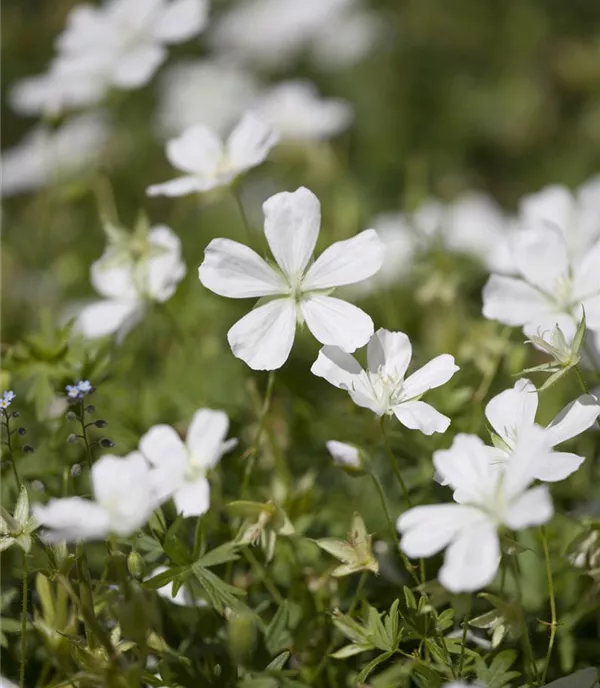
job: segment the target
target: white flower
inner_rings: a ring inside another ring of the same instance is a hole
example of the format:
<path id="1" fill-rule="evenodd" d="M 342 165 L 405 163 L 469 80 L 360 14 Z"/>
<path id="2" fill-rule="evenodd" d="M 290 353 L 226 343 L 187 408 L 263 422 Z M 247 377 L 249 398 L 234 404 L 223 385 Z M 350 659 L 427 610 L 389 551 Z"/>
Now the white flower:
<path id="1" fill-rule="evenodd" d="M 12 95 L 13 107 L 26 114 L 55 113 L 67 108 L 93 104 L 102 98 L 110 88 L 132 89 L 145 85 L 167 56 L 166 46 L 188 40 L 199 33 L 206 25 L 208 8 L 207 0 L 113 0 L 99 7 L 86 4 L 76 6 L 67 17 L 67 26 L 56 42 L 58 56 L 47 74 L 30 78 L 18 83 Z"/>
<path id="2" fill-rule="evenodd" d="M 600 175 L 597 175 L 581 186 L 574 194 L 566 187 L 558 185 L 548 186 L 536 193 L 523 198 L 520 205 L 520 221 L 524 227 L 534 229 L 545 229 L 552 228 L 559 231 L 564 237 L 570 257 L 575 260 L 580 259 L 600 238 Z"/>
<path id="3" fill-rule="evenodd" d="M 265 218 L 264 232 L 278 267 L 272 267 L 250 248 L 232 240 L 220 238 L 210 242 L 205 251 L 205 258 L 198 271 L 201 283 L 219 295 L 234 298 L 271 297 L 268 302 L 258 307 L 239 321 L 229 330 L 228 339 L 234 355 L 256 370 L 273 370 L 281 367 L 288 358 L 295 337 L 296 323 L 305 323 L 317 340 L 324 344 L 336 345 L 349 352 L 365 344 L 373 331 L 372 319 L 357 307 L 327 295 L 335 287 L 360 281 L 371 276 L 380 268 L 383 258 L 382 246 L 374 230 L 369 229 L 348 240 L 336 242 L 322 253 L 309 267 L 319 233 L 321 216 L 319 201 L 311 191 L 302 187 L 293 192 L 282 192 L 271 197 L 262 205 Z"/>
<path id="4" fill-rule="evenodd" d="M 522 326 L 526 335 L 534 335 L 541 331 L 552 330 L 557 324 L 569 340 L 573 337 L 584 308 L 588 329 L 600 331 L 600 238 L 579 258 L 571 258 L 565 236 L 560 230 L 549 228 L 525 230 L 515 236 L 513 244 L 517 273 L 516 277 L 492 275 L 483 289 L 483 314 L 486 318 L 496 320 L 510 326 Z"/>
<path id="5" fill-rule="evenodd" d="M 133 452 L 123 458 L 107 455 L 102 456 L 92 467 L 91 478 L 94 501 L 77 497 L 50 500 L 47 505 L 33 505 L 33 516 L 40 525 L 48 529 L 45 535 L 46 542 L 92 540 L 104 539 L 108 534 L 127 536 L 142 528 L 157 504 L 155 486 L 149 466 L 140 452 Z"/>
<path id="6" fill-rule="evenodd" d="M 521 437 L 534 427 L 538 403 L 538 396 L 535 386 L 528 379 L 519 379 L 513 388 L 503 391 L 488 402 L 485 411 L 486 417 L 497 435 L 492 463 L 503 465 L 509 462 Z M 588 394 L 581 396 L 562 410 L 557 416 L 543 431 L 549 447 L 553 447 L 580 434 L 592 426 L 600 414 L 600 405 L 595 397 Z M 550 451 L 534 472 L 533 477 L 540 480 L 553 482 L 565 479 L 579 468 L 586 458 L 572 453 Z"/>
<path id="7" fill-rule="evenodd" d="M 141 438 L 139 448 L 157 471 L 159 490 L 159 497 L 161 501 L 173 496 L 177 509 L 184 517 L 203 515 L 210 507 L 210 486 L 206 476 L 208 471 L 216 466 L 222 456 L 238 444 L 236 439 L 225 440 L 230 422 L 224 412 L 207 409 L 200 409 L 195 413 L 188 429 L 185 444 L 173 428 L 167 425 L 157 425 L 152 428 Z"/>
<path id="8" fill-rule="evenodd" d="M 283 140 L 296 141 L 311 141 L 328 139 L 347 129 L 351 122 L 353 114 L 349 102 L 337 99 L 321 99 L 314 84 L 305 80 L 290 80 L 276 85 L 261 98 L 256 107 L 257 113 L 266 121 L 272 124 Z"/>
<path id="9" fill-rule="evenodd" d="M 420 400 L 421 396 L 427 391 L 445 384 L 459 368 L 455 365 L 453 356 L 446 354 L 439 355 L 405 379 L 405 375 L 412 356 L 412 348 L 407 334 L 380 329 L 370 339 L 367 349 L 368 370 L 363 370 L 355 358 L 334 346 L 324 346 L 311 369 L 312 373 L 325 379 L 336 387 L 346 390 L 357 405 L 371 410 L 379 416 L 393 415 L 409 429 L 417 429 L 427 435 L 437 432 L 446 432 L 451 420 Z"/>
<path id="10" fill-rule="evenodd" d="M 95 115 L 86 115 L 68 121 L 55 131 L 50 131 L 47 127 L 41 126 L 32 131 L 16 146 L 2 152 L 2 180 L 1 191 L 3 196 L 10 196 L 69 179 L 77 174 L 93 167 L 100 157 L 108 138 L 109 130 L 105 119 Z"/>
<path id="11" fill-rule="evenodd" d="M 211 189 L 230 184 L 239 174 L 262 163 L 278 140 L 278 136 L 272 128 L 252 113 L 246 113 L 231 133 L 225 143 L 209 128 L 200 124 L 191 126 L 178 137 L 167 142 L 166 155 L 172 165 L 187 174 L 170 181 L 148 187 L 147 192 L 149 196 L 164 195 L 174 197 Z"/>
<path id="12" fill-rule="evenodd" d="M 453 487 L 455 504 L 421 506 L 410 509 L 399 517 L 397 527 L 402 536 L 401 549 L 411 558 L 429 557 L 446 548 L 445 560 L 438 577 L 444 587 L 454 593 L 475 591 L 491 583 L 498 569 L 500 554 L 500 545 L 497 530 L 504 526 L 516 531 L 546 522 L 553 516 L 553 506 L 547 486 L 543 485 L 528 489 L 538 465 L 546 459 L 547 448 L 544 433 L 534 427 L 526 436 L 522 436 L 514 450 L 513 457 L 504 470 L 497 470 L 489 460 L 489 449 L 477 436 L 461 434 L 457 435 L 450 449 L 434 452 L 434 466 L 446 483 Z"/>
<path id="13" fill-rule="evenodd" d="M 363 464 L 360 450 L 356 446 L 334 440 L 326 442 L 326 446 L 335 464 L 342 467 L 347 467 L 353 469 L 361 469 Z"/>
<path id="14" fill-rule="evenodd" d="M 107 249 L 101 258 L 91 265 L 91 282 L 98 293 L 104 298 L 83 308 L 79 314 L 77 322 L 78 329 L 88 338 L 94 338 L 116 333 L 120 339 L 143 318 L 146 305 L 148 301 L 166 302 L 174 293 L 177 285 L 186 274 L 186 267 L 181 258 L 181 246 L 179 238 L 167 226 L 159 225 L 152 228 L 148 235 L 149 254 L 136 262 L 121 262 L 117 260 L 112 248 Z"/>
<path id="15" fill-rule="evenodd" d="M 259 88 L 253 76 L 242 68 L 224 61 L 210 60 L 181 61 L 165 70 L 160 76 L 159 85 L 160 102 L 157 117 L 159 130 L 162 135 L 169 136 L 177 135 L 193 125 L 202 124 L 221 135 L 230 130 L 256 99 L 259 92 Z"/>

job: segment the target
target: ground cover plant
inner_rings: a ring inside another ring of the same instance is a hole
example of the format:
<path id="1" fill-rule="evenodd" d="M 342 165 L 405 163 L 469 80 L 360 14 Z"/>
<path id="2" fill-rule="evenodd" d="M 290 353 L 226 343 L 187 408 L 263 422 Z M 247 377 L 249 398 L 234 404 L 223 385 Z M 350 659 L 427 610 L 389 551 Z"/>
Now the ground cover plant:
<path id="1" fill-rule="evenodd" d="M 598 8 L 588 2 L 381 0 L 119 0 L 80 5 L 63 0 L 53 3 L 5 3 L 3 9 L 2 266 L 0 686 L 28 688 L 240 687 L 598 688 L 600 605 L 600 229 Z"/>

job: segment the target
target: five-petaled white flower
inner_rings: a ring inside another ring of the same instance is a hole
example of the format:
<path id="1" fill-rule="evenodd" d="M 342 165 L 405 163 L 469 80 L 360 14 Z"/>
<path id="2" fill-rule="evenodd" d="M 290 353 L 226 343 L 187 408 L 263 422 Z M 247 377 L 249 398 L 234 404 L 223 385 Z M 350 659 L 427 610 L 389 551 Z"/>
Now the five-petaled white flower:
<path id="1" fill-rule="evenodd" d="M 500 551 L 498 529 L 505 526 L 515 531 L 547 522 L 553 516 L 553 506 L 547 486 L 543 485 L 528 489 L 534 478 L 538 465 L 547 459 L 548 447 L 545 432 L 538 428 L 533 428 L 519 439 L 511 459 L 503 470 L 498 470 L 490 460 L 490 448 L 485 446 L 481 439 L 473 435 L 460 434 L 456 436 L 450 449 L 435 452 L 433 457 L 435 468 L 445 482 L 454 488 L 454 504 L 428 505 L 411 508 L 398 518 L 397 527 L 402 536 L 400 547 L 411 558 L 429 557 L 446 548 L 445 561 L 437 576 L 445 588 L 454 593 L 469 592 L 483 588 L 494 579 L 499 565 Z"/>
<path id="2" fill-rule="evenodd" d="M 530 431 L 534 426 L 538 403 L 538 394 L 532 382 L 526 379 L 519 379 L 512 389 L 505 390 L 490 400 L 485 409 L 485 414 L 495 433 L 492 463 L 504 465 L 510 461 L 521 436 Z M 592 395 L 586 394 L 567 405 L 543 431 L 550 448 L 574 437 L 591 427 L 600 414 L 600 402 Z M 550 451 L 543 462 L 539 463 L 532 477 L 537 479 L 551 482 L 563 480 L 579 468 L 586 458 L 572 453 Z"/>
<path id="3" fill-rule="evenodd" d="M 324 346 L 311 369 L 312 373 L 323 378 L 340 389 L 346 390 L 357 405 L 370 409 L 379 416 L 394 415 L 404 425 L 410 429 L 417 429 L 427 435 L 437 432 L 445 432 L 451 420 L 419 399 L 427 391 L 445 384 L 459 368 L 455 364 L 453 356 L 446 354 L 440 355 L 405 379 L 405 375 L 412 356 L 412 348 L 408 336 L 403 333 L 379 329 L 370 339 L 367 349 L 368 370 L 363 370 L 355 358 L 334 346 Z"/>
<path id="4" fill-rule="evenodd" d="M 133 452 L 123 458 L 110 455 L 102 456 L 92 467 L 91 478 L 94 501 L 77 497 L 52 499 L 45 505 L 33 505 L 33 516 L 42 527 L 46 528 L 45 539 L 50 542 L 93 540 L 104 539 L 107 535 L 128 536 L 142 527 L 158 504 L 155 480 L 148 464 L 140 452 Z"/>
<path id="5" fill-rule="evenodd" d="M 241 173 L 262 163 L 278 140 L 278 136 L 274 129 L 251 112 L 247 112 L 242 118 L 224 143 L 217 134 L 205 125 L 197 124 L 188 128 L 179 136 L 167 142 L 166 155 L 172 165 L 186 174 L 171 181 L 149 186 L 146 193 L 150 196 L 164 195 L 172 197 L 206 191 L 229 184 Z"/>
<path id="6" fill-rule="evenodd" d="M 100 7 L 85 4 L 76 6 L 68 15 L 66 28 L 56 41 L 58 56 L 53 62 L 48 73 L 26 79 L 18 83 L 12 95 L 12 102 L 15 109 L 28 114 L 48 113 L 55 114 L 67 108 L 93 104 L 101 99 L 111 87 L 133 89 L 145 85 L 167 57 L 166 46 L 186 41 L 199 33 L 206 24 L 208 11 L 207 0 L 113 0 Z"/>
<path id="7" fill-rule="evenodd" d="M 199 409 L 194 415 L 188 429 L 185 444 L 171 426 L 165 425 L 154 426 L 141 438 L 139 447 L 141 451 L 155 468 L 159 486 L 159 497 L 161 501 L 173 496 L 178 511 L 186 517 L 203 515 L 210 507 L 210 486 L 206 476 L 208 471 L 216 466 L 222 456 L 238 444 L 236 439 L 225 440 L 230 423 L 225 412 L 207 409 Z"/>
<path id="8" fill-rule="evenodd" d="M 320 229 L 321 214 L 319 201 L 311 191 L 302 187 L 293 192 L 282 192 L 271 197 L 263 205 L 266 238 L 279 268 L 273 267 L 247 246 L 225 238 L 213 239 L 205 250 L 205 258 L 199 269 L 199 278 L 203 285 L 220 295 L 232 298 L 273 297 L 267 303 L 258 307 L 239 321 L 229 330 L 228 340 L 234 354 L 255 370 L 273 370 L 281 367 L 288 358 L 295 337 L 296 323 L 304 323 L 320 343 L 337 346 L 346 351 L 353 351 L 366 343 L 373 331 L 372 319 L 360 309 L 328 294 L 333 288 L 361 281 L 377 272 L 383 261 L 382 245 L 374 230 L 368 229 L 348 240 L 336 242 L 322 253 L 316 261 L 309 266 Z"/>
<path id="9" fill-rule="evenodd" d="M 259 115 L 274 126 L 283 140 L 295 142 L 324 140 L 330 138 L 347 129 L 351 122 L 353 114 L 348 102 L 338 99 L 323 99 L 319 97 L 316 87 L 311 82 L 303 80 L 290 80 L 274 86 L 260 99 L 256 107 Z"/>
<path id="10" fill-rule="evenodd" d="M 600 238 L 580 257 L 572 257 L 564 233 L 551 225 L 543 229 L 522 230 L 514 237 L 513 250 L 517 271 L 516 277 L 493 274 L 483 289 L 483 314 L 486 318 L 496 320 L 510 326 L 522 326 L 526 335 L 536 335 L 540 331 L 551 331 L 558 324 L 568 339 L 572 338 L 585 308 L 587 328 L 600 331 Z"/>
<path id="11" fill-rule="evenodd" d="M 95 338 L 116 333 L 121 340 L 126 333 L 142 319 L 148 301 L 166 302 L 174 293 L 177 285 L 186 274 L 186 267 L 181 258 L 181 246 L 179 238 L 166 226 L 160 225 L 152 228 L 147 236 L 148 246 L 147 255 L 140 257 L 137 261 L 121 259 L 112 247 L 108 248 L 102 257 L 91 265 L 91 280 L 95 289 L 104 299 L 84 307 L 79 314 L 77 325 L 81 332 L 88 338 Z"/>

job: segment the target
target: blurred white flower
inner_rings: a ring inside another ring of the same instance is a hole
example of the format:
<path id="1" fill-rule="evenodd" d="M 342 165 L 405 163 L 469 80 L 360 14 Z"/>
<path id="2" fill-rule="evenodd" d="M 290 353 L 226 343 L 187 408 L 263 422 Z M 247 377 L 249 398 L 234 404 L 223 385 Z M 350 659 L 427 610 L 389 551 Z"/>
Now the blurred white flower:
<path id="1" fill-rule="evenodd" d="M 453 355 L 441 354 L 405 379 L 406 372 L 412 356 L 412 348 L 407 334 L 380 329 L 370 339 L 367 349 L 368 370 L 363 370 L 356 359 L 335 346 L 323 346 L 311 369 L 312 373 L 327 380 L 331 384 L 346 391 L 357 405 L 371 410 L 379 416 L 393 415 L 409 429 L 417 429 L 427 435 L 446 431 L 451 420 L 420 400 L 421 396 L 427 391 L 445 384 L 459 368 L 455 365 Z"/>
<path id="2" fill-rule="evenodd" d="M 160 102 L 157 117 L 158 129 L 163 136 L 176 136 L 193 125 L 202 124 L 220 135 L 229 131 L 258 96 L 259 87 L 252 75 L 236 65 L 216 60 L 182 61 L 167 69 L 161 75 L 159 83 Z"/>
<path id="3" fill-rule="evenodd" d="M 181 246 L 179 238 L 167 226 L 159 225 L 152 228 L 148 235 L 148 254 L 135 261 L 124 262 L 117 260 L 113 248 L 108 248 L 100 259 L 93 263 L 90 270 L 91 282 L 97 292 L 104 298 L 83 307 L 78 316 L 77 327 L 87 338 L 94 338 L 116 333 L 121 340 L 143 317 L 146 306 L 149 301 L 165 302 L 173 295 L 178 284 L 186 274 L 186 267 L 181 258 Z"/>
<path id="4" fill-rule="evenodd" d="M 66 108 L 93 104 L 103 97 L 109 88 L 134 89 L 146 84 L 167 56 L 166 46 L 188 40 L 199 33 L 207 22 L 208 0 L 111 0 L 100 7 L 84 4 L 75 6 L 68 15 L 66 28 L 56 41 L 58 57 L 52 64 L 47 74 L 27 79 L 17 84 L 11 98 L 13 106 L 19 111 L 27 114 L 48 113 L 54 114 Z"/>
<path id="5" fill-rule="evenodd" d="M 600 238 L 600 175 L 597 175 L 578 188 L 574 194 L 568 188 L 560 185 L 551 185 L 534 194 L 526 196 L 522 199 L 520 206 L 520 221 L 524 228 L 535 229 L 557 229 L 564 237 L 571 260 L 580 259 Z"/>
<path id="6" fill-rule="evenodd" d="M 140 452 L 133 452 L 122 458 L 106 454 L 94 463 L 91 473 L 92 488 L 94 501 L 77 497 L 52 499 L 45 505 L 33 505 L 33 516 L 40 525 L 47 529 L 43 538 L 48 542 L 76 541 L 104 539 L 107 535 L 128 536 L 142 527 L 158 504 L 150 469 L 144 458 Z"/>
<path id="7" fill-rule="evenodd" d="M 187 129 L 178 137 L 167 142 L 166 155 L 172 165 L 187 174 L 170 181 L 148 187 L 147 192 L 149 196 L 163 195 L 173 197 L 209 190 L 230 184 L 238 175 L 263 162 L 272 148 L 277 143 L 278 137 L 273 128 L 250 112 L 245 114 L 224 143 L 220 139 L 215 132 L 203 125 L 194 125 Z"/>
<path id="8" fill-rule="evenodd" d="M 552 331 L 557 324 L 570 342 L 585 309 L 587 328 L 600 331 L 600 238 L 580 258 L 570 257 L 565 235 L 554 227 L 537 229 L 523 230 L 514 237 L 512 243 L 517 272 L 516 277 L 493 274 L 483 289 L 483 314 L 486 318 L 499 321 L 507 325 L 522 326 L 526 335 L 535 335 L 540 331 Z"/>
<path id="9" fill-rule="evenodd" d="M 490 400 L 485 408 L 485 414 L 496 435 L 492 452 L 492 463 L 498 466 L 503 466 L 511 460 L 520 438 L 534 427 L 538 404 L 538 394 L 532 382 L 526 379 L 519 379 L 512 388 L 505 390 Z M 557 416 L 543 431 L 549 449 L 580 434 L 592 426 L 600 414 L 600 404 L 596 398 L 589 394 L 581 396 L 563 409 Z M 579 468 L 586 458 L 572 453 L 550 451 L 532 474 L 535 479 L 552 482 L 565 479 Z"/>
<path id="10" fill-rule="evenodd" d="M 229 420 L 225 412 L 206 409 L 199 409 L 194 415 L 188 429 L 185 444 L 174 429 L 167 425 L 158 425 L 153 427 L 141 438 L 139 448 L 155 469 L 154 474 L 158 487 L 158 497 L 161 502 L 172 497 L 178 510 L 184 517 L 201 515 L 208 511 L 210 504 L 210 486 L 206 476 L 208 471 L 216 466 L 222 456 L 238 444 L 236 439 L 225 440 L 229 426 Z"/>
<path id="11" fill-rule="evenodd" d="M 323 99 L 319 97 L 317 89 L 311 82 L 304 80 L 290 80 L 274 86 L 261 98 L 256 106 L 256 113 L 274 127 L 283 140 L 296 141 L 311 141 L 328 139 L 348 128 L 353 116 L 351 106 L 345 101 L 337 99 Z"/>
<path id="12" fill-rule="evenodd" d="M 373 331 L 372 319 L 357 307 L 328 295 L 333 288 L 362 280 L 371 276 L 380 268 L 383 258 L 383 248 L 374 230 L 369 229 L 348 240 L 336 242 L 328 248 L 309 266 L 320 230 L 321 212 L 319 201 L 311 191 L 302 187 L 293 192 L 282 192 L 271 197 L 263 204 L 265 236 L 278 266 L 273 267 L 247 246 L 228 239 L 213 239 L 205 250 L 205 258 L 199 269 L 199 278 L 203 285 L 219 295 L 234 298 L 271 297 L 268 302 L 258 307 L 235 324 L 228 332 L 228 340 L 234 355 L 256 370 L 273 370 L 281 367 L 288 358 L 294 340 L 297 323 L 305 324 L 318 341 L 352 351 L 365 344 Z"/>
<path id="13" fill-rule="evenodd" d="M 455 504 L 429 505 L 411 508 L 398 518 L 397 527 L 402 536 L 400 547 L 411 558 L 430 557 L 447 547 L 445 561 L 437 576 L 445 588 L 455 593 L 476 591 L 491 583 L 497 573 L 500 557 L 500 545 L 497 530 L 504 526 L 516 531 L 546 522 L 553 516 L 553 505 L 546 485 L 529 488 L 538 465 L 545 460 L 548 449 L 544 432 L 535 427 L 520 438 L 512 458 L 504 470 L 497 470 L 489 460 L 489 449 L 477 436 L 461 434 L 456 436 L 450 449 L 434 452 L 434 465 L 446 483 L 453 487 Z"/>
<path id="14" fill-rule="evenodd" d="M 78 173 L 93 167 L 101 156 L 109 135 L 109 129 L 105 119 L 97 115 L 86 115 L 69 120 L 54 132 L 44 126 L 40 126 L 31 132 L 16 146 L 2 152 L 2 196 L 11 196 L 70 179 Z"/>
<path id="15" fill-rule="evenodd" d="M 353 469 L 361 469 L 363 464 L 360 450 L 356 446 L 334 440 L 326 442 L 326 446 L 335 464 L 341 467 L 347 467 Z"/>

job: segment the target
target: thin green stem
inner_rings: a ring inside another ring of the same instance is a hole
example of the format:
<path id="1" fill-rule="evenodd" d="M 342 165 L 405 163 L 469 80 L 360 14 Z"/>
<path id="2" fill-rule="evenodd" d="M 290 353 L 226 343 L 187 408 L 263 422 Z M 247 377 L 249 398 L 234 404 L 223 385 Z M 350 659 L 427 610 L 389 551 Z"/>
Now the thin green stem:
<path id="1" fill-rule="evenodd" d="M 95 618 L 93 596 L 91 586 L 91 580 L 85 552 L 81 543 L 76 544 L 77 569 L 79 580 L 79 595 L 82 607 L 85 611 L 84 618 L 85 633 L 89 648 L 93 650 L 95 647 L 95 642 L 94 635 L 86 619 L 90 617 Z"/>
<path id="2" fill-rule="evenodd" d="M 374 473 L 369 473 L 369 474 L 378 493 L 380 500 L 388 525 L 392 538 L 397 546 L 399 543 L 399 536 L 394 526 L 392 518 L 390 514 L 383 488 L 379 479 Z"/>
<path id="3" fill-rule="evenodd" d="M 80 406 L 80 414 L 79 418 L 81 427 L 81 434 L 85 444 L 88 466 L 91 473 L 92 469 L 93 461 L 91 449 L 87 436 L 87 427 L 85 423 L 85 412 L 84 403 L 81 399 Z"/>
<path id="4" fill-rule="evenodd" d="M 510 339 L 511 331 L 511 327 L 505 326 L 501 331 L 499 339 L 500 341 L 500 345 L 491 366 L 490 365 L 480 384 L 473 396 L 473 400 L 476 402 L 481 402 L 486 397 L 494 378 L 505 355 L 506 351 L 506 347 Z"/>
<path id="5" fill-rule="evenodd" d="M 11 433 L 9 421 L 9 415 L 6 409 L 2 410 L 2 414 L 5 420 L 4 422 L 6 435 L 6 443 L 8 451 L 8 456 L 13 472 L 16 483 L 17 491 L 22 483 L 19 476 L 16 466 L 11 440 Z"/>
<path id="6" fill-rule="evenodd" d="M 20 688 L 25 688 L 25 672 L 27 645 L 27 618 L 28 596 L 28 580 L 27 557 L 26 553 L 22 549 L 21 556 L 22 554 L 23 584 L 22 598 L 21 621 L 21 650 L 19 684 Z"/>
<path id="7" fill-rule="evenodd" d="M 248 561 L 255 570 L 265 587 L 279 605 L 283 604 L 284 599 L 279 591 L 271 581 L 265 568 L 254 555 L 249 547 L 243 547 L 242 550 Z"/>
<path id="8" fill-rule="evenodd" d="M 240 195 L 238 189 L 235 185 L 231 185 L 231 193 L 234 198 L 240 214 L 247 236 L 248 240 L 252 240 L 252 233 L 246 212 Z"/>
<path id="9" fill-rule="evenodd" d="M 366 582 L 368 575 L 368 571 L 364 570 L 361 574 L 357 588 L 354 595 L 349 609 L 347 613 L 351 617 L 357 605 L 361 598 L 364 586 Z"/>
<path id="10" fill-rule="evenodd" d="M 550 637 L 546 657 L 544 669 L 542 674 L 541 683 L 545 685 L 546 676 L 548 671 L 552 653 L 557 629 L 557 616 L 555 594 L 551 563 L 546 530 L 542 525 L 541 530 L 542 543 L 543 547 L 550 603 L 551 617 L 551 624 Z"/>
<path id="11" fill-rule="evenodd" d="M 458 680 L 462 679 L 466 649 L 468 626 L 470 616 L 471 612 L 472 602 L 472 595 L 468 595 L 468 603 L 467 610 L 464 617 L 463 624 L 462 642 L 458 673 Z"/>
<path id="12" fill-rule="evenodd" d="M 247 461 L 245 469 L 241 492 L 242 499 L 246 494 L 249 484 L 251 473 L 253 469 L 262 436 L 264 432 L 267 417 L 270 407 L 275 379 L 275 371 L 270 371 L 268 378 L 265 396 L 260 410 L 258 427 L 252 444 L 247 453 Z"/>
<path id="13" fill-rule="evenodd" d="M 519 615 L 522 628 L 522 640 L 523 652 L 527 659 L 531 673 L 531 677 L 535 683 L 538 678 L 537 668 L 535 662 L 533 650 L 528 631 L 523 604 L 523 596 L 519 568 L 515 556 L 509 556 L 516 585 L 520 611 Z"/>
<path id="14" fill-rule="evenodd" d="M 402 490 L 405 499 L 410 509 L 412 506 L 408 490 L 402 476 L 393 453 L 390 446 L 385 428 L 385 414 L 380 419 L 380 426 L 384 447 L 392 470 Z"/>

